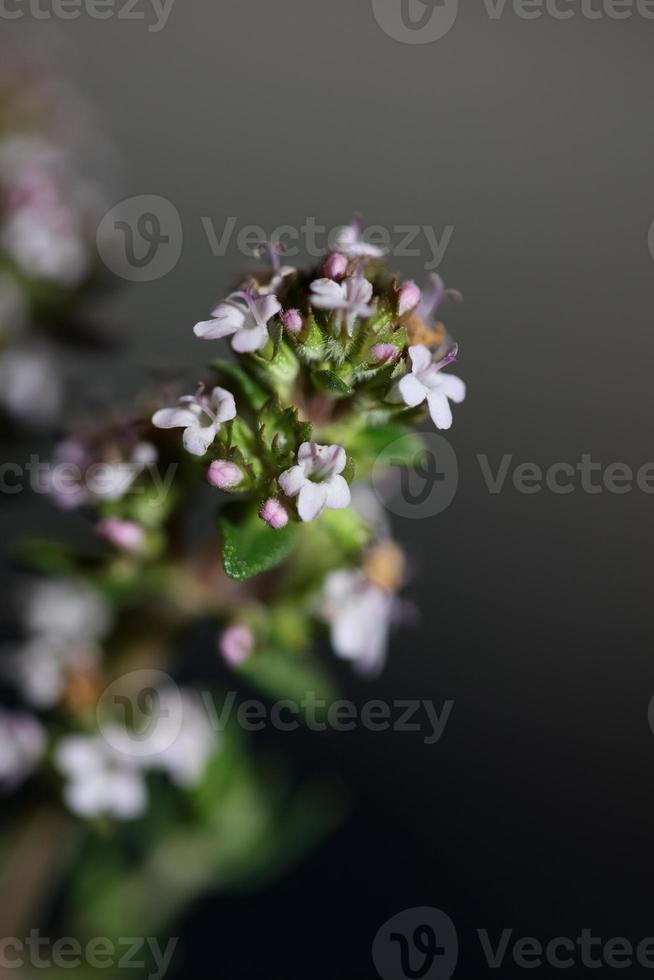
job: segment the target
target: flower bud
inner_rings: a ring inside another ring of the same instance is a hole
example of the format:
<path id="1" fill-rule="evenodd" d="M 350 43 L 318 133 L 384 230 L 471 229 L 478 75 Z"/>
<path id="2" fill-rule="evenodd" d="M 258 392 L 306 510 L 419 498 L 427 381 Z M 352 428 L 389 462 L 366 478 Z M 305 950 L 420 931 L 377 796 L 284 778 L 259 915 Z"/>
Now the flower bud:
<path id="1" fill-rule="evenodd" d="M 413 282 L 409 281 L 400 288 L 398 296 L 398 312 L 401 317 L 416 307 L 420 302 L 422 298 L 422 293 L 418 286 Z"/>
<path id="2" fill-rule="evenodd" d="M 323 272 L 326 277 L 331 279 L 335 279 L 346 274 L 348 266 L 348 261 L 347 257 L 339 253 L 332 253 L 326 260 L 323 265 Z"/>
<path id="3" fill-rule="evenodd" d="M 207 474 L 207 481 L 213 486 L 224 491 L 235 487 L 243 480 L 243 473 L 237 465 L 231 462 L 224 460 L 215 460 L 209 467 Z"/>
<path id="4" fill-rule="evenodd" d="M 224 659 L 230 666 L 237 667 L 247 660 L 251 654 L 254 647 L 254 635 L 248 626 L 236 624 L 227 628 L 221 635 L 218 642 L 219 650 Z"/>
<path id="5" fill-rule="evenodd" d="M 303 320 L 299 311 L 295 309 L 291 309 L 281 314 L 281 319 L 285 327 L 289 333 L 294 334 L 300 333 L 303 327 Z"/>
<path id="6" fill-rule="evenodd" d="M 283 505 L 276 499 L 272 497 L 263 503 L 259 511 L 259 515 L 263 521 L 272 528 L 276 530 L 283 528 L 288 524 L 289 517 L 287 512 Z"/>
<path id="7" fill-rule="evenodd" d="M 111 517 L 101 520 L 96 526 L 96 533 L 107 542 L 125 551 L 136 552 L 142 549 L 145 541 L 145 532 L 142 526 L 134 522 L 125 520 L 115 517 Z"/>
<path id="8" fill-rule="evenodd" d="M 399 357 L 400 351 L 393 344 L 377 344 L 372 347 L 370 352 L 374 360 L 379 364 L 388 364 L 395 360 Z"/>

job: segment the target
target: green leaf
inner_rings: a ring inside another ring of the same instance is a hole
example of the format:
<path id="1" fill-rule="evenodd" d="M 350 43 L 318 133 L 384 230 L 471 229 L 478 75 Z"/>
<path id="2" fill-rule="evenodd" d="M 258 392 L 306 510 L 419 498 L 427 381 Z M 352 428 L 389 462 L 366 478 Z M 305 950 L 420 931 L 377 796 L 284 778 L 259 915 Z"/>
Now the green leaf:
<path id="1" fill-rule="evenodd" d="M 322 370 L 314 373 L 314 380 L 319 386 L 334 394 L 340 395 L 345 397 L 353 394 L 352 389 L 334 372 L 327 370 Z"/>
<path id="2" fill-rule="evenodd" d="M 219 527 L 223 537 L 222 554 L 222 561 L 225 572 L 229 577 L 237 581 L 244 581 L 273 568 L 288 558 L 294 546 L 298 525 L 290 523 L 284 528 L 277 530 L 272 529 L 261 520 L 256 512 L 251 510 L 245 518 L 239 521 L 231 518 L 240 512 L 229 506 L 220 514 Z"/>

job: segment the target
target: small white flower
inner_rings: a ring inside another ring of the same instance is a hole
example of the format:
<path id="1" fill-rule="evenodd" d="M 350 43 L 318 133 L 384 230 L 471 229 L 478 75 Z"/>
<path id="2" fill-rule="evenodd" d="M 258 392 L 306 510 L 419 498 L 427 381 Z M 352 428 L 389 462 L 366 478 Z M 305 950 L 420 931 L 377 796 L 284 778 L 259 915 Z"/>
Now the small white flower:
<path id="1" fill-rule="evenodd" d="M 65 689 L 67 676 L 71 671 L 92 669 L 100 659 L 99 643 L 109 631 L 111 624 L 109 609 L 103 598 L 84 583 L 67 580 L 53 580 L 36 585 L 30 592 L 26 602 L 23 619 L 27 636 L 24 643 L 10 651 L 7 660 L 11 679 L 29 704 L 42 709 L 51 708 L 59 701 Z"/>
<path id="2" fill-rule="evenodd" d="M 334 244 L 335 251 L 345 254 L 350 258 L 380 258 L 385 254 L 385 250 L 365 242 L 362 237 L 362 227 L 360 219 L 355 219 L 351 224 L 340 229 L 336 237 Z"/>
<path id="3" fill-rule="evenodd" d="M 53 363 L 52 355 L 38 348 L 16 348 L 8 351 L 0 356 L 0 404 L 12 415 L 27 422 L 39 425 L 55 421 L 62 407 L 62 386 L 61 379 Z"/>
<path id="4" fill-rule="evenodd" d="M 67 781 L 64 791 L 64 800 L 71 811 L 84 818 L 107 816 L 122 820 L 128 820 L 141 816 L 145 811 L 147 804 L 147 795 L 143 773 L 135 760 L 117 751 L 113 746 L 114 737 L 72 735 L 61 738 L 55 749 L 54 757 L 57 768 Z"/>
<path id="5" fill-rule="evenodd" d="M 214 319 L 196 324 L 194 328 L 195 335 L 202 339 L 213 340 L 232 335 L 232 348 L 239 353 L 253 352 L 262 348 L 269 341 L 268 323 L 271 318 L 281 311 L 281 305 L 274 294 L 258 295 L 249 290 L 231 294 L 226 301 L 218 305 L 211 314 Z"/>
<path id="6" fill-rule="evenodd" d="M 45 733 L 39 721 L 33 716 L 23 712 L 7 712 L 0 709 L 0 788 L 10 791 L 27 778 L 42 757 L 45 747 Z"/>
<path id="7" fill-rule="evenodd" d="M 316 309 L 342 312 L 348 335 L 352 336 L 355 320 L 359 317 L 368 318 L 374 311 L 374 307 L 370 303 L 373 293 L 373 286 L 364 276 L 353 276 L 345 279 L 341 282 L 325 278 L 318 279 L 311 283 L 311 305 Z"/>
<path id="8" fill-rule="evenodd" d="M 278 481 L 284 493 L 290 497 L 298 496 L 298 514 L 303 521 L 310 521 L 316 519 L 326 507 L 330 509 L 342 509 L 348 506 L 351 498 L 349 485 L 341 474 L 346 464 L 346 453 L 339 445 L 323 446 L 306 442 L 300 446 L 297 456 L 298 464 L 281 474 Z"/>
<path id="9" fill-rule="evenodd" d="M 108 605 L 102 596 L 84 582 L 66 579 L 54 579 L 39 583 L 30 590 L 25 606 L 24 623 L 31 634 L 43 634 L 66 643 L 82 643 L 95 641 L 106 635 L 111 625 L 111 618 Z"/>
<path id="10" fill-rule="evenodd" d="M 186 450 L 194 455 L 203 456 L 214 441 L 223 423 L 236 418 L 236 407 L 234 397 L 228 390 L 216 386 L 209 395 L 204 395 L 201 391 L 194 396 L 185 396 L 179 399 L 180 407 L 160 410 L 154 414 L 152 421 L 155 426 L 162 429 L 181 427 L 185 429 L 183 436 L 183 443 Z"/>
<path id="11" fill-rule="evenodd" d="M 45 208 L 28 205 L 17 210 L 8 218 L 0 239 L 2 244 L 29 277 L 48 280 L 69 288 L 79 285 L 90 272 L 90 252 L 73 215 L 64 205 Z"/>
<path id="12" fill-rule="evenodd" d="M 88 450 L 81 442 L 71 439 L 61 443 L 56 447 L 52 464 L 47 475 L 47 490 L 62 509 L 72 509 L 97 501 L 118 501 L 124 496 L 143 471 L 153 466 L 157 459 L 157 450 L 151 443 L 143 442 L 136 445 L 126 460 L 112 446 L 105 449 L 104 456 Z"/>
<path id="13" fill-rule="evenodd" d="M 209 759 L 217 748 L 217 738 L 204 704 L 197 692 L 186 689 L 178 690 L 162 688 L 159 692 L 158 717 L 164 721 L 157 721 L 148 736 L 148 752 L 143 761 L 148 767 L 165 771 L 173 783 L 182 788 L 190 788 L 196 785 L 203 776 Z M 177 732 L 173 740 L 169 736 L 171 729 Z"/>
<path id="14" fill-rule="evenodd" d="M 417 345 L 409 348 L 412 366 L 412 371 L 401 379 L 398 386 L 402 399 L 407 406 L 415 407 L 427 400 L 431 417 L 438 429 L 450 429 L 453 420 L 449 400 L 460 403 L 466 398 L 466 384 L 458 377 L 442 373 L 442 368 L 452 361 L 456 355 L 451 355 L 439 362 L 433 362 L 431 352 L 423 345 Z"/>
<path id="15" fill-rule="evenodd" d="M 335 653 L 341 658 L 352 661 L 364 672 L 376 672 L 380 670 L 385 660 L 390 626 L 396 600 L 393 595 L 372 584 L 362 570 L 339 570 L 330 574 L 325 581 L 322 613 L 331 630 L 331 643 Z"/>

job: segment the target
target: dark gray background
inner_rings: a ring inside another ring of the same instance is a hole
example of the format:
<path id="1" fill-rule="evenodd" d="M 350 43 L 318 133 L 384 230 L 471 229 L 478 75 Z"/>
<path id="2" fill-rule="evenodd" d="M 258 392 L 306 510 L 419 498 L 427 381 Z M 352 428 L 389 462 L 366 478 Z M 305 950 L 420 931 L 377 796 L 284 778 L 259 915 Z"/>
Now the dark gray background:
<path id="1" fill-rule="evenodd" d="M 652 498 L 637 491 L 623 495 L 487 493 L 475 456 L 484 452 L 496 466 L 503 452 L 545 466 L 589 453 L 604 466 L 620 460 L 636 467 L 654 458 L 651 431 L 654 271 L 647 234 L 654 217 L 652 70 L 653 20 L 521 20 L 510 10 L 493 22 L 481 4 L 464 3 L 453 31 L 434 44 L 409 46 L 390 39 L 376 24 L 368 0 L 217 2 L 178 0 L 165 30 L 151 35 L 143 22 L 78 20 L 64 25 L 70 66 L 98 106 L 127 165 L 123 194 L 160 194 L 174 202 L 182 217 L 186 245 L 176 270 L 156 283 L 126 286 L 108 311 L 131 325 L 130 350 L 113 358 L 121 376 L 139 363 L 199 368 L 216 350 L 195 340 L 191 331 L 245 263 L 234 247 L 225 259 L 213 258 L 199 220 L 209 215 L 219 229 L 230 215 L 241 225 L 300 225 L 308 215 L 331 227 L 360 210 L 368 223 L 455 225 L 441 273 L 467 300 L 444 314 L 462 349 L 458 370 L 470 387 L 451 434 L 461 470 L 460 489 L 450 509 L 434 519 L 397 522 L 397 532 L 415 556 L 411 594 L 422 608 L 421 625 L 396 637 L 387 673 L 372 685 L 350 680 L 350 694 L 366 697 L 453 698 L 456 704 L 443 742 L 430 748 L 417 736 L 366 735 L 308 739 L 306 755 L 346 768 L 359 786 L 360 803 L 352 822 L 301 870 L 258 899 L 212 903 L 189 917 L 189 961 L 197 970 L 222 963 L 229 977 L 371 977 L 370 942 L 384 920 L 405 907 L 435 904 L 459 925 L 463 976 L 484 976 L 473 928 L 508 928 L 545 939 L 591 927 L 603 937 L 652 935 L 651 902 L 654 748 L 646 711 L 654 686 L 650 628 Z M 421 279 L 424 258 L 396 262 L 401 271 Z M 118 373 L 105 368 L 100 383 L 113 384 Z"/>

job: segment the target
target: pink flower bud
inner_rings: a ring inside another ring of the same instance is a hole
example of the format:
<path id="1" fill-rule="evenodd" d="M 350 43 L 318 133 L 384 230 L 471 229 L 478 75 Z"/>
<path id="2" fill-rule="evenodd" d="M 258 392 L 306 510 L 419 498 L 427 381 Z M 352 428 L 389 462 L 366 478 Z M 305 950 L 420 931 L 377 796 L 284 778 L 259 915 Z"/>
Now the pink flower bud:
<path id="1" fill-rule="evenodd" d="M 263 521 L 275 530 L 281 529 L 287 525 L 289 519 L 287 511 L 281 503 L 276 499 L 272 497 L 263 503 L 259 511 L 259 515 Z"/>
<path id="2" fill-rule="evenodd" d="M 254 635 L 248 626 L 235 624 L 229 627 L 219 636 L 218 648 L 225 661 L 231 666 L 236 667 L 246 661 L 251 654 L 254 647 Z"/>
<path id="3" fill-rule="evenodd" d="M 332 253 L 326 260 L 323 265 L 323 272 L 326 277 L 331 279 L 335 279 L 346 274 L 348 266 L 348 261 L 347 257 L 339 253 Z"/>
<path id="4" fill-rule="evenodd" d="M 207 474 L 207 481 L 216 488 L 224 490 L 236 487 L 243 480 L 243 474 L 240 468 L 235 464 L 231 462 L 223 460 L 215 460 L 209 467 Z"/>
<path id="5" fill-rule="evenodd" d="M 420 302 L 422 298 L 422 294 L 420 289 L 414 282 L 410 281 L 402 285 L 399 291 L 398 302 L 398 314 L 402 316 L 417 306 Z"/>
<path id="6" fill-rule="evenodd" d="M 285 328 L 290 332 L 288 333 L 296 334 L 300 333 L 303 327 L 303 320 L 299 311 L 295 309 L 291 309 L 282 313 L 281 318 Z"/>
<path id="7" fill-rule="evenodd" d="M 125 520 L 115 517 L 111 517 L 101 520 L 96 526 L 96 533 L 107 542 L 125 551 L 136 552 L 142 549 L 145 541 L 145 532 L 142 526 L 134 522 Z"/>
<path id="8" fill-rule="evenodd" d="M 385 364 L 390 363 L 399 357 L 400 351 L 393 344 L 377 344 L 371 348 L 370 352 L 374 360 L 379 364 Z"/>

